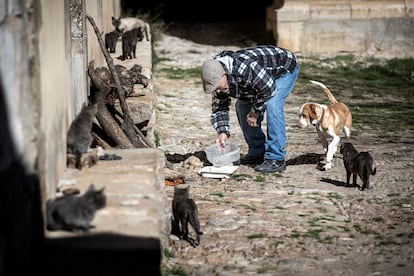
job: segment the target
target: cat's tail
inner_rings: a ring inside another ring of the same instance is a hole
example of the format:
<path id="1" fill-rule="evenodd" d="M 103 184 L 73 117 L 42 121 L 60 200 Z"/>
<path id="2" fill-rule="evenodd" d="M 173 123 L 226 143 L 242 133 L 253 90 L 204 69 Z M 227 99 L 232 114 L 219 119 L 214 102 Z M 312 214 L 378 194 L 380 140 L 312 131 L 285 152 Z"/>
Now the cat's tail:
<path id="1" fill-rule="evenodd" d="M 190 215 L 190 223 L 193 227 L 194 230 L 196 234 L 201 235 L 204 233 L 200 230 L 200 226 L 198 216 L 198 212 L 196 209 L 195 214 L 195 216 L 191 217 Z"/>
<path id="2" fill-rule="evenodd" d="M 369 170 L 369 174 L 371 175 L 375 175 L 376 173 L 376 166 L 374 161 L 371 155 L 368 152 L 368 155 L 367 166 Z"/>
<path id="3" fill-rule="evenodd" d="M 82 152 L 81 154 L 79 151 L 76 151 L 75 156 L 75 167 L 80 170 L 81 170 L 82 164 L 81 165 L 82 161 L 81 163 Z"/>
<path id="4" fill-rule="evenodd" d="M 196 234 L 201 235 L 203 235 L 203 233 L 200 229 L 200 225 L 198 219 L 194 219 L 196 220 L 192 223 L 195 233 L 196 231 Z"/>
<path id="5" fill-rule="evenodd" d="M 149 31 L 148 33 L 149 26 L 146 22 L 144 25 L 144 30 L 145 36 L 147 41 L 149 41 Z"/>
<path id="6" fill-rule="evenodd" d="M 369 174 L 374 175 L 376 174 L 376 167 L 374 162 L 372 162 L 371 165 L 371 173 Z"/>
<path id="7" fill-rule="evenodd" d="M 376 167 L 374 162 L 373 159 L 369 153 L 365 152 L 362 153 L 366 155 L 366 157 L 364 161 L 363 160 L 364 166 L 363 175 L 366 180 L 369 176 L 370 175 L 375 175 L 376 173 Z"/>

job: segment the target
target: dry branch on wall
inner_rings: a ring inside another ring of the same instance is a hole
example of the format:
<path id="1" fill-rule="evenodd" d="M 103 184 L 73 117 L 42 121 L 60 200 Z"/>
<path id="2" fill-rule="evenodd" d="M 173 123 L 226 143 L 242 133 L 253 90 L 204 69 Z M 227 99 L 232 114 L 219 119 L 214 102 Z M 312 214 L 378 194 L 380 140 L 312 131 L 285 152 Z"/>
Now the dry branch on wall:
<path id="1" fill-rule="evenodd" d="M 133 121 L 130 115 L 128 107 L 126 103 L 125 98 L 126 93 L 122 85 L 121 86 L 120 78 L 114 64 L 112 59 L 109 54 L 105 46 L 103 41 L 99 30 L 94 20 L 90 15 L 86 15 L 86 17 L 92 26 L 94 30 L 98 40 L 100 46 L 108 66 L 109 70 L 110 70 L 114 80 L 117 94 L 123 115 L 123 121 L 121 127 L 131 143 L 136 147 L 150 147 L 150 144 L 146 144 L 148 143 L 141 138 L 144 136 L 138 128 L 134 127 Z"/>
<path id="2" fill-rule="evenodd" d="M 88 68 L 88 74 L 96 90 L 94 94 L 94 99 L 98 105 L 98 111 L 96 117 L 99 123 L 111 139 L 113 139 L 117 144 L 119 148 L 134 148 L 134 146 L 116 122 L 112 116 L 109 112 L 106 106 L 106 97 L 110 92 L 112 88 L 105 83 L 102 79 L 99 70 L 94 70 L 94 61 L 90 61 Z"/>

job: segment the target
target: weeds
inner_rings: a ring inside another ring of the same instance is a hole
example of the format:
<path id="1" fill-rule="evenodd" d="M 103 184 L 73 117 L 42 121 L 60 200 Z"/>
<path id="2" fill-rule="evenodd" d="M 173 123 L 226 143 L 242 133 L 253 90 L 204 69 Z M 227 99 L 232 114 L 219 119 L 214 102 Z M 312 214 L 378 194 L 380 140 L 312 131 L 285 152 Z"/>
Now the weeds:
<path id="1" fill-rule="evenodd" d="M 184 269 L 177 267 L 178 268 L 166 269 L 162 269 L 161 275 L 164 276 L 186 276 L 188 275 L 186 271 Z"/>
<path id="2" fill-rule="evenodd" d="M 240 181 L 250 179 L 252 178 L 252 176 L 247 174 L 235 174 L 231 176 L 231 178 L 237 181 Z"/>
<path id="3" fill-rule="evenodd" d="M 221 193 L 219 192 L 214 192 L 209 194 L 212 196 L 214 196 L 221 197 L 221 198 L 225 196 Z"/>
<path id="4" fill-rule="evenodd" d="M 267 237 L 267 235 L 263 233 L 258 233 L 256 234 L 252 234 L 247 236 L 248 239 L 252 239 L 263 238 Z"/>
<path id="5" fill-rule="evenodd" d="M 172 68 L 161 68 L 159 69 L 160 73 L 163 73 L 167 78 L 172 79 L 182 79 L 195 78 L 199 78 L 199 77 L 201 73 L 200 68 L 193 68 L 185 69 L 174 67 Z"/>

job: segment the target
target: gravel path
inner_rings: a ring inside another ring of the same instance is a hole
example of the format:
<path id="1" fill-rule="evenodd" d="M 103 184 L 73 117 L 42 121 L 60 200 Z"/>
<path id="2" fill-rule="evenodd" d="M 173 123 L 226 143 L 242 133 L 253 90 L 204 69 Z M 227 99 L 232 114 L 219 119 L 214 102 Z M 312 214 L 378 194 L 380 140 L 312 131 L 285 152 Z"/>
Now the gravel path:
<path id="1" fill-rule="evenodd" d="M 340 153 L 335 154 L 333 169 L 327 172 L 317 170 L 316 163 L 323 151 L 314 129 L 297 129 L 296 124 L 298 107 L 307 100 L 294 92 L 304 88 L 298 84 L 286 103 L 288 166 L 284 174 L 257 174 L 252 167 L 240 166 L 230 179 L 223 180 L 202 178 L 196 172 L 202 165 L 198 159 L 190 158 L 183 162 L 174 164 L 174 169 L 184 173 L 192 196 L 198 204 L 201 227 L 203 232 L 200 245 L 194 249 L 187 242 L 171 238 L 170 256 L 164 258 L 164 270 L 182 272 L 191 275 L 414 275 L 414 189 L 413 184 L 414 138 L 413 133 L 404 133 L 392 142 L 377 137 L 376 133 L 361 133 L 352 140 L 357 149 L 371 152 L 377 165 L 377 174 L 371 177 L 372 188 L 362 192 L 356 188 L 344 186 L 345 172 Z M 199 77 L 168 78 L 164 68 L 185 69 L 199 67 L 203 60 L 224 49 L 238 49 L 234 46 L 214 46 L 199 44 L 173 36 L 164 35 L 154 48 L 161 61 L 154 70 L 154 90 L 158 95 L 157 122 L 156 130 L 162 147 L 181 154 L 201 150 L 214 142 L 216 135 L 209 122 L 211 100 L 209 95 L 203 94 Z M 233 111 L 232 140 L 241 147 L 241 153 L 247 151 Z M 168 199 L 172 199 L 172 187 L 167 187 Z M 323 91 L 315 100 L 324 99 Z"/>

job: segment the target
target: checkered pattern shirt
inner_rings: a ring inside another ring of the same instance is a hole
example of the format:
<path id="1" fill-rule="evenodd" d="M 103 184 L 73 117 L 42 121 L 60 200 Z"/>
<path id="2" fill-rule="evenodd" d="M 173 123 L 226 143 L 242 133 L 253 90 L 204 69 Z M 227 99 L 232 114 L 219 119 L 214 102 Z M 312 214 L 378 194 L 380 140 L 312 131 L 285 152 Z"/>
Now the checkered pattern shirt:
<path id="1" fill-rule="evenodd" d="M 232 98 L 247 100 L 252 101 L 253 110 L 260 113 L 264 111 L 266 101 L 273 96 L 276 91 L 276 84 L 275 80 L 285 73 L 293 71 L 296 67 L 296 59 L 293 53 L 285 49 L 269 45 L 260 46 L 242 49 L 236 52 L 228 51 L 221 52 L 215 57 L 222 57 L 228 55 L 233 58 L 233 66 L 230 72 L 226 66 L 223 66 L 228 78 L 229 86 L 229 93 L 221 93 L 213 92 L 212 97 L 212 108 L 211 123 L 218 133 L 225 133 L 230 136 L 229 108 Z"/>

